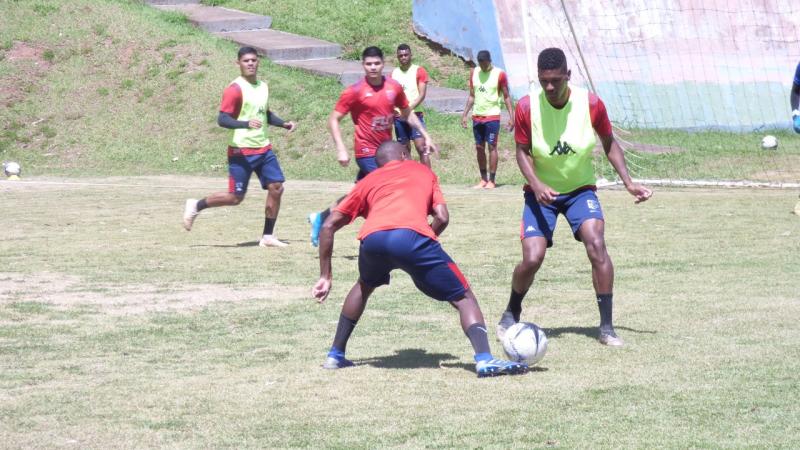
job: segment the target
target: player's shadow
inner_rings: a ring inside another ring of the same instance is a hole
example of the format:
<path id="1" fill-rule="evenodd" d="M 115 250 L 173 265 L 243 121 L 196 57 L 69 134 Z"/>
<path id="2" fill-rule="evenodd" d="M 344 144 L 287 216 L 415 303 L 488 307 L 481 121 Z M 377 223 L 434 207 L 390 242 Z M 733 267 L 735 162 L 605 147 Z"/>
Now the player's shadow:
<path id="1" fill-rule="evenodd" d="M 558 327 L 556 328 L 543 328 L 548 338 L 553 338 L 558 337 L 564 334 L 570 334 L 581 335 L 595 339 L 598 337 L 598 327 Z M 657 331 L 647 330 L 639 330 L 622 326 L 615 326 L 615 330 L 623 330 L 634 333 L 645 334 L 655 334 Z"/>
<path id="2" fill-rule="evenodd" d="M 198 247 L 221 248 L 237 248 L 254 247 L 258 246 L 259 242 L 257 241 L 246 241 L 233 244 L 194 244 L 189 247 Z M 280 240 L 284 242 L 290 244 L 294 241 L 283 239 Z M 293 242 L 299 242 L 298 240 Z"/>
<path id="3" fill-rule="evenodd" d="M 438 368 L 442 366 L 444 361 L 450 361 L 459 359 L 455 356 L 448 353 L 428 353 L 423 349 L 403 349 L 396 351 L 395 355 L 390 355 L 364 359 L 358 361 L 357 364 L 364 364 L 379 368 L 400 369 L 431 368 Z"/>

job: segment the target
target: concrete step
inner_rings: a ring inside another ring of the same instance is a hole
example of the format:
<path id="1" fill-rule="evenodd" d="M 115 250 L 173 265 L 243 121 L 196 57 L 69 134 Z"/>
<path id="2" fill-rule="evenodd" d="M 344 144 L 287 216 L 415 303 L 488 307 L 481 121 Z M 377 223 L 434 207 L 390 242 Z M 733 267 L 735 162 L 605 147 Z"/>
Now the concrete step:
<path id="1" fill-rule="evenodd" d="M 190 22 L 204 30 L 211 33 L 269 29 L 272 19 L 268 16 L 264 16 L 240 11 L 221 7 L 211 7 L 198 4 L 185 3 L 183 4 L 168 4 L 154 5 L 157 9 L 179 12 L 185 14 Z"/>
<path id="2" fill-rule="evenodd" d="M 468 95 L 467 91 L 442 87 L 433 86 L 429 85 L 423 105 L 440 112 L 451 113 L 461 113 L 464 109 Z"/>
<path id="3" fill-rule="evenodd" d="M 213 34 L 234 41 L 239 44 L 253 47 L 273 61 L 331 58 L 338 57 L 341 53 L 341 47 L 337 44 L 317 39 L 274 30 L 258 30 L 254 31 L 218 32 Z"/>
<path id="4" fill-rule="evenodd" d="M 325 58 L 327 59 L 303 60 L 291 60 L 279 61 L 276 63 L 286 66 L 302 69 L 315 74 L 323 76 L 328 76 L 336 78 L 345 86 L 352 84 L 364 76 L 364 71 L 361 62 L 352 60 L 344 60 L 333 58 Z M 384 68 L 383 74 L 389 75 L 394 67 L 386 65 Z"/>

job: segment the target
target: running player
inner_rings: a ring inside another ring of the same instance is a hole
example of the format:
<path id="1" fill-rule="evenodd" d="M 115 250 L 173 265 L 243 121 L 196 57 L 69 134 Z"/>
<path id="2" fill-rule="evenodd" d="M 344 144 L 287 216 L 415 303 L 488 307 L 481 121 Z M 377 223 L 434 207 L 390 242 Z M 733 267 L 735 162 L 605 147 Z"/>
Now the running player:
<path id="1" fill-rule="evenodd" d="M 614 137 L 604 104 L 597 96 L 584 89 L 568 84 L 570 76 L 564 52 L 557 48 L 547 48 L 538 55 L 538 77 L 541 88 L 533 88 L 531 94 L 522 98 L 517 104 L 515 141 L 517 162 L 528 184 L 524 186 L 524 204 L 521 227 L 522 261 L 514 268 L 510 299 L 497 327 L 498 338 L 502 339 L 506 329 L 520 320 L 522 301 L 543 261 L 546 251 L 553 243 L 552 238 L 558 214 L 564 214 L 576 239 L 583 242 L 592 267 L 592 278 L 600 314 L 599 342 L 607 346 L 623 346 L 623 341 L 615 332 L 612 321 L 612 294 L 614 275 L 612 262 L 607 251 L 604 238 L 604 218 L 596 193 L 592 154 L 595 144 L 595 133 L 599 136 L 607 158 L 623 182 L 628 192 L 636 198 L 636 203 L 648 200 L 652 194 L 650 190 L 632 181 L 627 170 L 623 152 Z"/>
<path id="2" fill-rule="evenodd" d="M 419 120 L 421 124 L 425 126 L 423 111 L 414 111 L 425 99 L 429 77 L 427 71 L 422 67 L 412 63 L 412 53 L 409 44 L 400 44 L 397 48 L 396 54 L 399 64 L 391 73 L 391 78 L 400 83 L 409 102 L 409 107 Z M 399 117 L 399 110 L 395 109 L 394 127 L 396 140 L 410 148 L 409 140 L 412 140 L 421 162 L 431 168 L 430 152 L 424 150 L 424 140 L 421 134 Z"/>
<path id="3" fill-rule="evenodd" d="M 392 126 L 394 119 L 394 108 L 399 109 L 401 118 L 422 135 L 424 150 L 434 148 L 433 142 L 415 114 L 411 114 L 411 109 L 401 85 L 396 81 L 383 76 L 384 59 L 382 50 L 377 47 L 368 47 L 362 53 L 362 64 L 366 76 L 343 91 L 328 120 L 329 129 L 337 150 L 337 159 L 344 168 L 349 165 L 350 155 L 343 141 L 339 122 L 349 113 L 355 126 L 354 141 L 354 152 L 359 169 L 356 182 L 377 168 L 374 155 L 376 150 L 381 143 L 392 138 Z M 332 209 L 341 198 L 329 208 L 321 212 L 309 214 L 308 220 L 312 227 L 311 234 L 311 242 L 314 247 L 319 245 L 319 230 Z"/>
<path id="4" fill-rule="evenodd" d="M 800 63 L 798 63 L 795 73 L 790 98 L 790 105 L 793 111 L 792 113 L 793 123 L 793 128 L 796 133 L 800 133 Z"/>
<path id="5" fill-rule="evenodd" d="M 477 301 L 466 280 L 454 262 L 443 250 L 437 239 L 448 224 L 449 214 L 436 177 L 429 168 L 410 159 L 408 148 L 396 142 L 388 141 L 380 145 L 375 159 L 380 168 L 358 183 L 326 220 L 320 236 L 320 277 L 311 292 L 319 302 L 324 302 L 330 292 L 332 281 L 332 258 L 334 234 L 357 217 L 363 216 L 365 221 L 357 236 L 361 243 L 359 254 L 359 277 L 344 301 L 333 343 L 323 366 L 328 369 L 338 369 L 354 365 L 345 356 L 347 342 L 371 295 L 377 287 L 389 283 L 391 271 L 398 268 L 408 273 L 420 291 L 436 300 L 447 301 L 458 310 L 462 328 L 475 350 L 476 371 L 479 377 L 526 373 L 526 364 L 495 359 L 491 356 L 485 323 Z M 428 222 L 428 215 L 433 215 L 432 223 Z"/>
<path id="6" fill-rule="evenodd" d="M 472 69 L 469 80 L 470 89 L 469 94 L 461 120 L 462 127 L 467 128 L 467 117 L 474 104 L 473 118 L 473 133 L 478 164 L 481 178 L 479 183 L 473 188 L 481 188 L 492 189 L 496 187 L 495 180 L 498 162 L 497 142 L 500 128 L 501 106 L 504 102 L 509 115 L 508 131 L 513 130 L 514 126 L 513 108 L 508 89 L 507 76 L 503 70 L 492 65 L 490 51 L 482 50 L 477 53 L 478 70 Z M 486 144 L 489 148 L 489 166 L 487 175 Z"/>
<path id="7" fill-rule="evenodd" d="M 289 121 L 285 122 L 269 110 L 269 89 L 266 81 L 258 79 L 257 74 L 259 63 L 259 58 L 255 49 L 251 47 L 241 47 L 238 52 L 237 64 L 240 70 L 241 76 L 237 78 L 224 90 L 217 123 L 222 127 L 233 130 L 228 148 L 229 186 L 228 192 L 214 193 L 201 200 L 190 199 L 186 201 L 182 224 L 187 231 L 191 230 L 193 223 L 200 211 L 210 207 L 233 206 L 240 204 L 246 193 L 251 174 L 255 171 L 260 181 L 262 188 L 268 191 L 265 208 L 265 221 L 262 235 L 259 241 L 259 247 L 286 247 L 286 243 L 278 239 L 273 233 L 278 214 L 285 179 L 277 159 L 273 151 L 267 131 L 267 124 L 283 128 L 291 132 L 296 128 L 296 123 Z"/>

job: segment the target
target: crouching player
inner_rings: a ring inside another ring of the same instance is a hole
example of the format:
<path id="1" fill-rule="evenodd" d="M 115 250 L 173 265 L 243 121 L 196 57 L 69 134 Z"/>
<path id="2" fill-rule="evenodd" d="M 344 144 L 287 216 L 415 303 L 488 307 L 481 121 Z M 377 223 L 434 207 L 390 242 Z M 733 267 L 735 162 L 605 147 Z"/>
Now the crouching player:
<path id="1" fill-rule="evenodd" d="M 311 291 L 319 302 L 325 302 L 332 285 L 332 252 L 335 232 L 359 216 L 366 217 L 358 236 L 361 241 L 359 253 L 359 278 L 345 299 L 333 343 L 323 367 L 329 369 L 338 369 L 354 365 L 345 356 L 347 342 L 363 312 L 370 296 L 377 287 L 389 283 L 391 271 L 398 268 L 408 273 L 420 291 L 437 300 L 449 302 L 459 313 L 462 328 L 474 349 L 478 377 L 521 374 L 528 371 L 527 365 L 493 358 L 490 351 L 485 320 L 475 297 L 457 266 L 442 248 L 436 238 L 448 225 L 449 214 L 436 177 L 432 171 L 424 165 L 411 160 L 407 147 L 396 142 L 388 141 L 380 145 L 376 153 L 377 169 L 362 179 L 329 216 L 323 225 L 320 235 L 320 278 Z M 433 215 L 432 223 L 428 223 L 428 215 Z"/>

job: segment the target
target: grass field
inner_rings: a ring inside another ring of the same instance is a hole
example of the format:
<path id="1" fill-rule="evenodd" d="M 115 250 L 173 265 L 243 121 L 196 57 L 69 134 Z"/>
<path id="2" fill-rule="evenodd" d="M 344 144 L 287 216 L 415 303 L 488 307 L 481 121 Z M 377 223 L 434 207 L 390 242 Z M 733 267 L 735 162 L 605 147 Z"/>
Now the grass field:
<path id="1" fill-rule="evenodd" d="M 254 246 L 261 226 L 263 194 L 254 190 L 240 207 L 204 211 L 190 234 L 179 229 L 183 199 L 225 187 L 219 178 L 163 177 L 0 182 L 3 214 L 0 218 L 0 432 L 4 448 L 283 447 L 374 448 L 378 447 L 491 448 L 720 448 L 797 448 L 800 395 L 797 390 L 798 280 L 800 276 L 800 220 L 789 213 L 796 196 L 781 191 L 658 191 L 651 201 L 636 207 L 625 192 L 604 189 L 600 194 L 608 221 L 607 241 L 616 266 L 616 326 L 628 344 L 620 350 L 601 347 L 594 338 L 597 314 L 592 295 L 589 266 L 581 245 L 572 240 L 563 222 L 525 307 L 522 318 L 539 323 L 548 333 L 551 348 L 539 367 L 523 377 L 475 379 L 470 349 L 452 309 L 419 295 L 405 274 L 396 273 L 390 286 L 377 290 L 347 349 L 358 367 L 330 373 L 319 367 L 330 344 L 343 297 L 356 275 L 356 225 L 337 234 L 334 262 L 334 290 L 327 304 L 317 305 L 309 295 L 318 274 L 316 253 L 307 243 L 305 213 L 348 189 L 349 184 L 289 181 L 277 230 L 291 245 L 284 249 L 264 249 Z M 512 268 L 519 258 L 518 219 L 522 199 L 516 186 L 483 193 L 447 184 L 452 223 L 441 240 L 470 281 L 489 322 L 494 323 L 506 303 Z"/>

